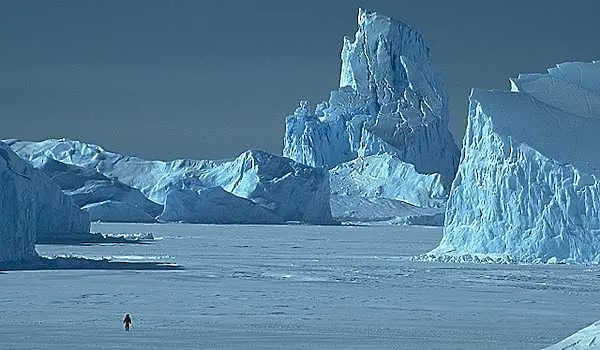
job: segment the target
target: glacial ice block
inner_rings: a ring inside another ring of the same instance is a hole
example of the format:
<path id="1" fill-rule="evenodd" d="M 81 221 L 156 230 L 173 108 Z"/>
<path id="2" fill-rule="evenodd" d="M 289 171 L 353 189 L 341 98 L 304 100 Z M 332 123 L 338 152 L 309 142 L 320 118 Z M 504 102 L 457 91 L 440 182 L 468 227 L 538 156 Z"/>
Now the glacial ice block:
<path id="1" fill-rule="evenodd" d="M 457 175 L 453 183 L 447 207 L 443 240 L 431 255 L 450 259 L 462 256 L 502 256 L 514 261 L 600 262 L 600 155 L 598 151 L 600 130 L 600 115 L 592 103 L 585 105 L 586 101 L 595 101 L 600 96 L 598 67 L 600 63 L 566 63 L 552 69 L 545 75 L 523 75 L 513 82 L 512 92 L 474 90 L 471 94 L 467 128 L 463 143 L 462 156 Z"/>
<path id="2" fill-rule="evenodd" d="M 342 64 L 339 89 L 332 91 L 328 101 L 320 103 L 314 108 L 304 100 L 294 114 L 287 117 L 283 155 L 305 164 L 329 169 L 358 157 L 386 153 L 396 156 L 403 162 L 413 164 L 417 172 L 423 174 L 438 173 L 448 188 L 455 174 L 459 153 L 448 128 L 448 102 L 445 88 L 438 74 L 433 71 L 430 50 L 420 33 L 403 23 L 375 13 L 359 10 L 358 29 L 353 41 L 345 37 L 342 53 Z"/>
<path id="3" fill-rule="evenodd" d="M 331 194 L 331 202 L 332 214 L 336 220 L 343 222 L 382 222 L 412 224 L 416 223 L 441 225 L 444 221 L 437 218 L 430 220 L 432 215 L 443 216 L 448 190 L 442 185 L 440 174 L 418 174 L 412 164 L 404 163 L 395 156 L 388 154 L 380 154 L 359 158 L 336 166 L 329 171 Z M 422 219 L 413 219 L 423 215 Z"/>

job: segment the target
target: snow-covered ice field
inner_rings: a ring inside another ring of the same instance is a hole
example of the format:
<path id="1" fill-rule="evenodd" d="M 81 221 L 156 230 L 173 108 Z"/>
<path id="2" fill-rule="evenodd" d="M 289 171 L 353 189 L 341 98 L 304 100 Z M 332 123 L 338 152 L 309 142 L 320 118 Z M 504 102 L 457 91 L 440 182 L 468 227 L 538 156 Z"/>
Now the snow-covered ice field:
<path id="1" fill-rule="evenodd" d="M 160 239 L 144 245 L 37 246 L 41 255 L 74 254 L 96 257 L 102 256 L 131 261 L 144 260 L 175 261 L 186 269 L 175 271 L 104 271 L 96 270 L 0 272 L 0 349 L 437 349 L 537 349 L 554 344 L 599 319 L 600 270 L 597 266 L 453 265 L 409 261 L 408 257 L 426 252 L 435 247 L 441 237 L 441 228 L 378 226 L 363 227 L 166 225 L 120 224 L 94 224 L 93 231 L 111 233 L 151 232 Z M 133 315 L 133 327 L 130 333 L 123 332 L 121 318 L 126 311 Z"/>

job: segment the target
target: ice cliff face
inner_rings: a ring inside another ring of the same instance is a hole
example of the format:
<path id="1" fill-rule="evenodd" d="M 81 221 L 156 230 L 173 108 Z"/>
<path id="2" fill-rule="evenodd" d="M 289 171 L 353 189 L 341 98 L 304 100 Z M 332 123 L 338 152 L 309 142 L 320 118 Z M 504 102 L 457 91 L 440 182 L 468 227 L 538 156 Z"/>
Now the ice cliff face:
<path id="1" fill-rule="evenodd" d="M 345 37 L 342 55 L 340 89 L 332 91 L 328 102 L 321 103 L 314 109 L 304 100 L 292 116 L 286 117 L 286 129 L 283 155 L 307 165 L 332 168 L 341 163 L 353 160 L 357 157 L 385 153 L 396 156 L 401 161 L 412 164 L 419 174 L 439 173 L 447 187 L 453 179 L 458 161 L 458 150 L 448 130 L 448 105 L 445 89 L 438 75 L 433 72 L 429 50 L 420 34 L 405 24 L 377 14 L 359 10 L 358 28 L 353 42 Z"/>
<path id="2" fill-rule="evenodd" d="M 16 155 L 6 144 L 0 142 L 0 262 L 20 261 L 35 257 L 35 243 L 38 236 L 50 237 L 62 234 L 84 233 L 89 232 L 89 221 L 86 214 L 74 205 L 49 178 Z"/>
<path id="3" fill-rule="evenodd" d="M 158 161 L 150 161 L 107 151 L 98 146 L 70 140 L 48 140 L 40 142 L 31 142 L 8 140 L 11 148 L 24 158 L 35 164 L 46 158 L 51 158 L 60 162 L 96 171 L 107 177 L 139 190 L 149 199 L 163 205 L 170 190 L 184 190 L 199 191 L 214 187 L 220 187 L 236 196 L 248 199 L 261 206 L 275 213 L 284 221 L 296 221 L 319 224 L 330 223 L 332 219 L 329 204 L 329 189 L 328 174 L 326 170 L 312 168 L 285 158 L 254 150 L 245 152 L 232 161 L 178 160 L 168 162 Z M 171 217 L 170 220 L 179 221 Z"/>
<path id="4" fill-rule="evenodd" d="M 34 170 L 4 145 L 0 142 L 0 251 L 0 262 L 25 260 L 36 256 L 35 248 L 37 210 L 35 189 L 32 179 Z"/>
<path id="5" fill-rule="evenodd" d="M 587 63 L 565 63 L 549 70 L 547 74 L 522 75 L 512 82 L 512 92 L 474 90 L 471 95 L 467 130 L 464 138 L 461 162 L 452 187 L 447 209 L 444 235 L 439 247 L 430 253 L 435 256 L 454 257 L 464 255 L 476 255 L 506 256 L 518 261 L 535 261 L 600 262 L 600 153 L 597 148 L 600 131 L 600 62 Z"/>

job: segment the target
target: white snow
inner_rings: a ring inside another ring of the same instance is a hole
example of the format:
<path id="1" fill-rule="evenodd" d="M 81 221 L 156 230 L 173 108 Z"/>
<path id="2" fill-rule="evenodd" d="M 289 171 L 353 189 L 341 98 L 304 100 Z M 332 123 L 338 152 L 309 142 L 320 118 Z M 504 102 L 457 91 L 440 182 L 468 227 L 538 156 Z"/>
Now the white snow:
<path id="1" fill-rule="evenodd" d="M 592 103 L 588 107 L 579 105 L 585 101 L 592 101 L 591 95 L 600 96 L 598 85 L 598 63 L 588 64 L 571 63 L 560 65 L 549 73 L 548 77 L 525 75 L 513 82 L 512 92 L 474 90 L 471 96 L 467 130 L 464 138 L 462 159 L 452 187 L 447 209 L 444 236 L 438 248 L 430 253 L 435 256 L 448 256 L 452 259 L 457 256 L 472 255 L 506 256 L 509 260 L 541 262 L 600 262 L 600 153 L 597 146 L 600 133 L 600 117 Z M 574 78 L 573 71 L 581 75 Z M 566 80 L 557 83 L 555 79 Z"/>
<path id="2" fill-rule="evenodd" d="M 600 271 L 598 266 L 568 265 L 520 265 L 423 263 L 411 261 L 409 257 L 431 250 L 441 238 L 441 229 L 391 226 L 358 227 L 286 225 L 93 224 L 93 231 L 108 233 L 131 233 L 150 232 L 161 239 L 149 244 L 123 245 L 37 246 L 41 255 L 75 255 L 91 257 L 111 257 L 129 261 L 174 261 L 185 268 L 177 271 L 103 271 L 93 270 L 0 272 L 2 316 L 0 320 L 0 348 L 17 350 L 94 349 L 416 349 L 541 349 L 557 342 L 598 319 L 598 312 L 593 303 L 600 296 Z M 131 332 L 125 333 L 121 322 L 124 312 L 132 313 L 134 324 Z"/>
<path id="3" fill-rule="evenodd" d="M 51 237 L 65 234 L 84 233 L 89 232 L 89 220 L 87 214 L 83 212 L 68 198 L 61 191 L 49 178 L 16 155 L 6 144 L 0 142 L 0 262 L 26 260 L 36 256 L 34 245 L 38 236 Z"/>
<path id="4" fill-rule="evenodd" d="M 327 170 L 307 166 L 282 157 L 255 150 L 246 151 L 232 161 L 189 160 L 159 161 L 151 161 L 107 151 L 98 146 L 77 141 L 52 139 L 40 142 L 32 142 L 13 140 L 7 141 L 19 155 L 35 164 L 46 158 L 50 158 L 66 163 L 93 170 L 141 191 L 148 199 L 164 205 L 168 191 L 182 189 L 196 191 L 213 187 L 220 187 L 236 196 L 248 199 L 274 212 L 285 221 L 296 221 L 317 224 L 331 223 L 332 219 L 329 204 L 329 184 Z"/>
<path id="5" fill-rule="evenodd" d="M 360 156 L 384 153 L 393 154 L 403 161 L 414 165 L 418 173 L 426 174 L 439 173 L 445 183 L 449 185 L 455 173 L 458 160 L 458 150 L 448 130 L 448 106 L 446 92 L 439 76 L 433 72 L 429 50 L 421 35 L 406 24 L 375 13 L 360 10 L 357 31 L 354 42 L 345 37 L 342 55 L 342 64 L 339 90 L 332 91 L 328 102 L 321 103 L 314 109 L 304 100 L 293 115 L 286 118 L 286 130 L 283 155 L 308 165 L 330 168 Z"/>

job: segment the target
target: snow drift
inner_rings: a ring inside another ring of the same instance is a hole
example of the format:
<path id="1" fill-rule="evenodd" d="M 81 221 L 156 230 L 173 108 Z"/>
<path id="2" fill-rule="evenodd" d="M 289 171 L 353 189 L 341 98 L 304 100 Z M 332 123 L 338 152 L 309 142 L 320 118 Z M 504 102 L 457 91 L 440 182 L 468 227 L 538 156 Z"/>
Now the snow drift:
<path id="1" fill-rule="evenodd" d="M 600 173 L 600 153 L 597 146 L 600 133 L 600 62 L 587 63 L 565 63 L 549 70 L 547 74 L 526 74 L 513 81 L 511 92 L 474 90 L 471 95 L 467 130 L 464 138 L 462 156 L 457 175 L 452 187 L 447 209 L 444 235 L 439 247 L 430 253 L 435 256 L 453 257 L 464 255 L 504 256 L 517 261 L 564 262 L 600 262 L 600 184 L 597 177 Z"/>

